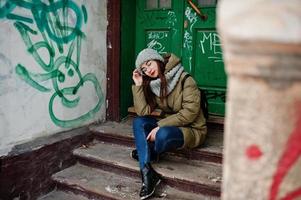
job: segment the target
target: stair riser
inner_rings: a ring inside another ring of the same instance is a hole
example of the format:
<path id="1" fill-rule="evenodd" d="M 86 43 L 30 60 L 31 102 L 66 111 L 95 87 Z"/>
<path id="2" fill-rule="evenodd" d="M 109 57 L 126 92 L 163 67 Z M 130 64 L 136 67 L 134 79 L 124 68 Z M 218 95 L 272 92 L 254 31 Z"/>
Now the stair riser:
<path id="1" fill-rule="evenodd" d="M 196 151 L 192 150 L 187 150 L 189 151 L 173 152 L 169 152 L 166 154 L 170 157 L 187 158 L 185 159 L 192 160 L 196 160 L 209 162 L 214 163 L 222 164 L 222 159 L 223 159 L 221 154 L 217 154 L 200 150 Z"/>
<path id="2" fill-rule="evenodd" d="M 204 161 L 221 164 L 222 162 L 222 154 L 213 153 L 205 151 L 200 150 L 196 151 L 192 150 L 187 150 L 189 151 L 185 151 L 168 153 L 168 155 L 173 156 L 184 158 L 192 160 L 199 160 Z M 127 146 L 130 147 L 135 148 L 134 142 L 133 138 L 125 137 L 121 137 L 119 136 L 117 137 L 108 133 L 104 133 L 100 134 L 96 132 L 94 132 L 94 138 L 99 141 L 110 143 Z"/>
<path id="3" fill-rule="evenodd" d="M 217 123 L 211 122 L 207 122 L 207 125 L 208 129 L 213 129 L 222 130 L 220 131 L 224 132 L 224 124 Z"/>
<path id="4" fill-rule="evenodd" d="M 93 132 L 94 139 L 95 139 L 99 141 L 110 143 L 132 147 L 134 148 L 135 147 L 134 140 L 133 138 L 127 137 L 118 136 L 116 137 L 115 135 L 108 133 L 103 133 Z"/>
<path id="5" fill-rule="evenodd" d="M 201 184 L 184 180 L 177 179 L 173 178 L 163 177 L 163 184 L 166 184 L 172 187 L 174 187 L 180 190 L 184 191 L 197 193 L 212 196 L 220 196 L 221 194 L 220 188 L 216 188 Z M 104 162 L 90 158 L 84 158 L 77 155 L 75 155 L 79 163 L 92 167 L 98 168 L 107 171 L 132 177 L 136 177 L 140 178 L 140 172 L 137 170 L 132 170 L 128 168 L 114 165 L 109 163 Z"/>
<path id="6" fill-rule="evenodd" d="M 177 188 L 184 191 L 196 193 L 208 196 L 212 196 L 219 197 L 221 196 L 221 192 L 219 188 L 213 188 L 209 186 L 195 183 L 185 181 L 181 180 L 177 180 L 169 178 L 164 178 L 164 183 L 172 187 Z"/>

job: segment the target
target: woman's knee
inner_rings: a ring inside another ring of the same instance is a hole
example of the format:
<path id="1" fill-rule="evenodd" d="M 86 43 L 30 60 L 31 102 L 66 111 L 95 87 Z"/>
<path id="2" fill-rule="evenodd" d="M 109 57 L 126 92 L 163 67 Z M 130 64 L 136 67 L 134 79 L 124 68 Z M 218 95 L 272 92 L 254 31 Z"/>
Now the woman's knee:
<path id="1" fill-rule="evenodd" d="M 145 117 L 137 116 L 139 117 L 135 117 L 133 121 L 133 125 L 134 124 L 140 123 L 145 120 L 142 119 Z"/>
<path id="2" fill-rule="evenodd" d="M 150 131 L 155 127 L 157 126 L 157 122 L 156 119 L 150 117 L 142 116 L 138 116 L 140 117 L 136 117 L 133 121 L 133 131 L 135 138 L 137 134 L 140 135 L 142 134 L 140 133 L 145 133 L 141 135 L 143 135 L 147 136 Z"/>
<path id="3" fill-rule="evenodd" d="M 164 128 L 166 127 L 161 127 L 158 131 L 156 135 L 156 141 L 158 141 L 158 143 L 161 143 L 167 140 L 170 133 L 169 133 L 168 129 Z"/>
<path id="4" fill-rule="evenodd" d="M 139 116 L 135 118 L 134 118 L 133 122 L 133 126 L 145 124 L 144 123 L 151 121 L 149 120 L 153 120 L 149 117 L 143 116 Z"/>
<path id="5" fill-rule="evenodd" d="M 155 150 L 159 153 L 161 153 L 167 150 L 181 147 L 183 144 L 183 135 L 180 129 L 179 129 L 175 127 L 161 127 L 158 131 L 156 135 L 155 144 Z"/>

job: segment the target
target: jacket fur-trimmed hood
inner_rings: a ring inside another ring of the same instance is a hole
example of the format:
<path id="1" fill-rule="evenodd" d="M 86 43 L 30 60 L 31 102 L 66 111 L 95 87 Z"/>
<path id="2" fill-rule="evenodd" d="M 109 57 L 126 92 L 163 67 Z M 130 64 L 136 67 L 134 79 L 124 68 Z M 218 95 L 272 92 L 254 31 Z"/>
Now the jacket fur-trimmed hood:
<path id="1" fill-rule="evenodd" d="M 166 64 L 164 73 L 166 73 L 176 66 L 181 62 L 180 58 L 179 58 L 174 54 L 170 53 L 172 54 L 168 54 L 164 56 L 167 57 L 169 57 L 168 60 L 167 64 Z"/>

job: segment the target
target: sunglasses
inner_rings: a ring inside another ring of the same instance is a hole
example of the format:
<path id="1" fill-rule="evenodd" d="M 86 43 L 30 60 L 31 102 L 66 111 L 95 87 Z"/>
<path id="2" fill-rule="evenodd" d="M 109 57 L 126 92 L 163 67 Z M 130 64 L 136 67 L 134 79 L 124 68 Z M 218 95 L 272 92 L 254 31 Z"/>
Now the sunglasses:
<path id="1" fill-rule="evenodd" d="M 144 68 L 140 68 L 140 70 L 138 71 L 140 71 L 142 76 L 148 76 L 146 75 L 147 69 L 148 68 L 142 67 Z"/>
<path id="2" fill-rule="evenodd" d="M 144 67 L 140 67 L 140 70 L 138 71 L 140 71 L 142 76 L 147 76 L 146 73 L 148 69 L 149 68 Z M 148 66 L 150 66 L 151 65 L 151 61 L 147 61 L 146 64 Z"/>

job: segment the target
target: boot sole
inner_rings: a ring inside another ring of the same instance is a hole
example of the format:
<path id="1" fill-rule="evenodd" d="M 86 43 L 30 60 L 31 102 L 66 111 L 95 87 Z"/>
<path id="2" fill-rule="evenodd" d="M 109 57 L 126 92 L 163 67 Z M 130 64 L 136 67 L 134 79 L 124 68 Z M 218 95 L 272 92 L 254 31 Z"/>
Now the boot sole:
<path id="1" fill-rule="evenodd" d="M 141 197 L 139 198 L 142 200 L 146 199 L 150 197 L 154 194 L 156 187 L 160 184 L 161 180 L 162 179 L 159 179 L 154 188 L 152 192 L 148 195 Z"/>

